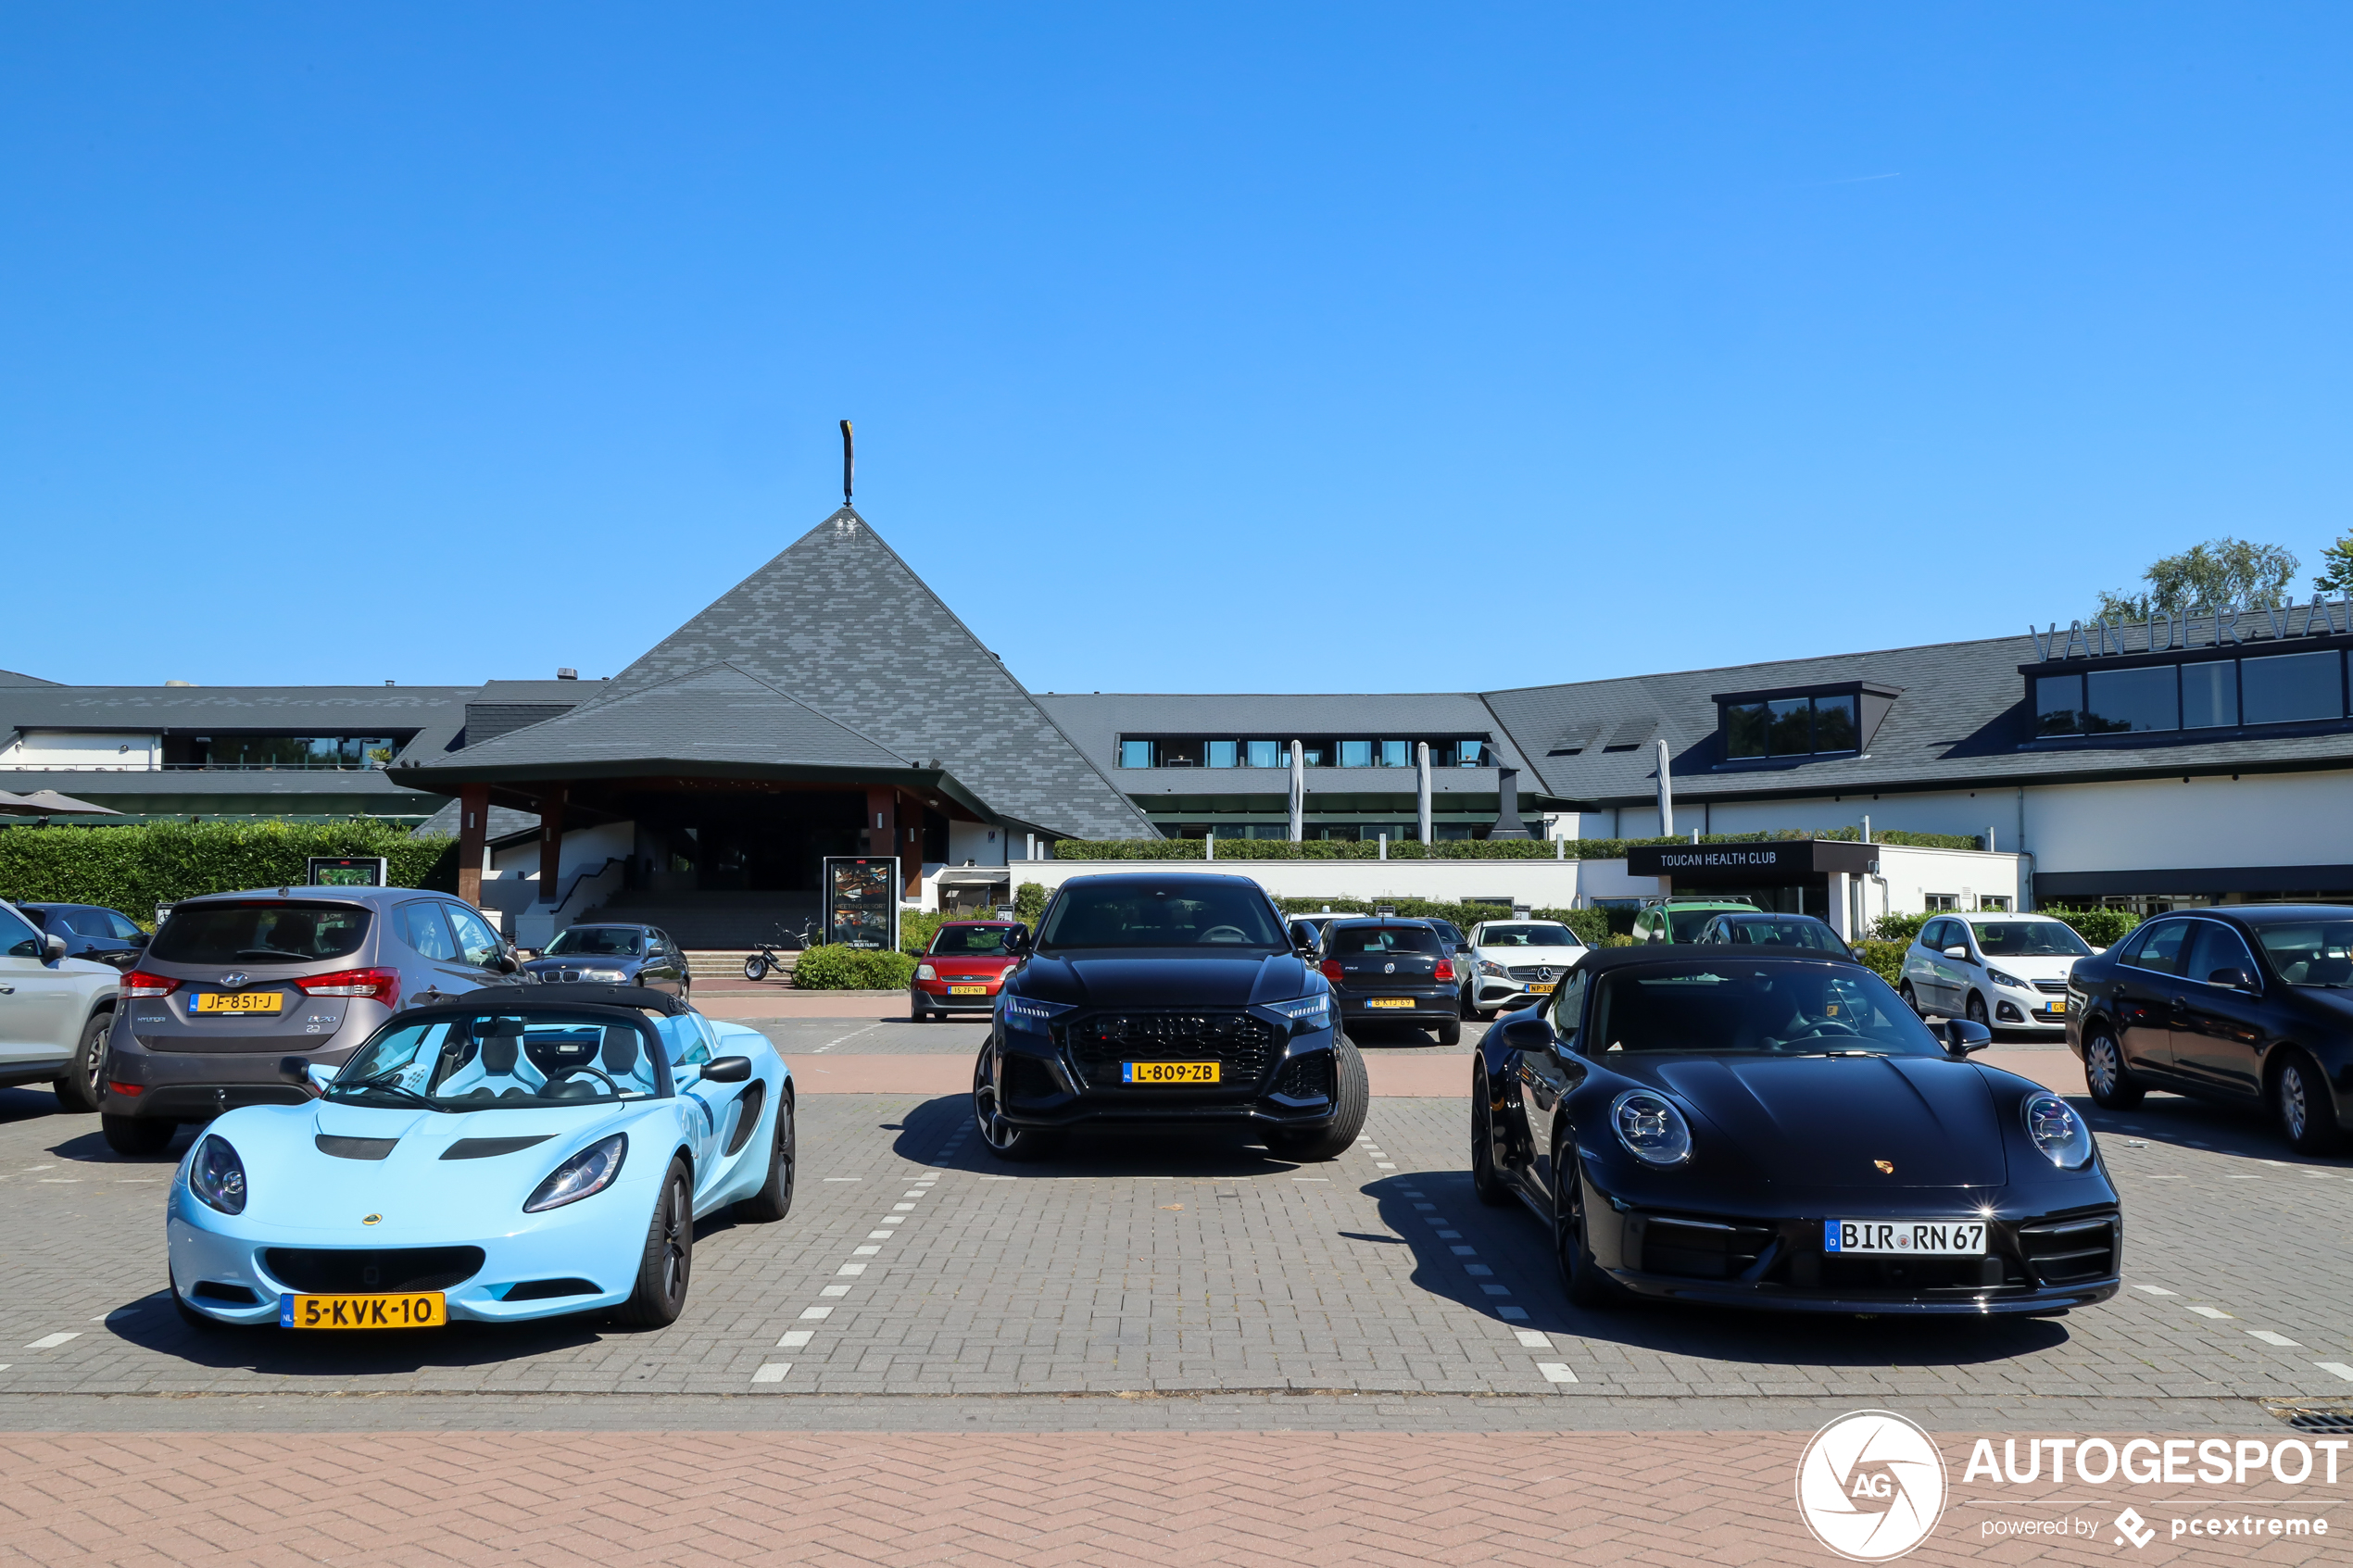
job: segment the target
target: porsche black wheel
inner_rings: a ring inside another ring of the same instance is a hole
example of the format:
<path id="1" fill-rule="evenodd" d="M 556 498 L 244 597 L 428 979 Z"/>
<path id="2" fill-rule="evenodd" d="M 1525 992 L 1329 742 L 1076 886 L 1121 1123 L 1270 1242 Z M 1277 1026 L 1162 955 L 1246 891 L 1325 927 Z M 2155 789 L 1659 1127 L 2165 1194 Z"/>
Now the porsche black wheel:
<path id="1" fill-rule="evenodd" d="M 66 1074 L 54 1081 L 53 1087 L 63 1110 L 87 1114 L 97 1110 L 113 1013 L 104 1012 L 94 1016 L 87 1023 L 74 1056 L 69 1060 Z"/>
<path id="2" fill-rule="evenodd" d="M 1062 1140 L 1058 1131 L 1017 1127 L 1004 1119 L 998 1102 L 993 1062 L 994 1043 L 981 1051 L 976 1061 L 973 1096 L 973 1111 L 976 1129 L 984 1145 L 994 1157 L 1011 1162 L 1025 1162 L 1046 1158 L 1057 1150 Z"/>
<path id="3" fill-rule="evenodd" d="M 1565 1146 L 1554 1154 L 1553 1200 L 1554 1249 L 1566 1293 L 1572 1304 L 1584 1309 L 1606 1309 L 1622 1303 L 1624 1290 L 1602 1271 L 1589 1248 L 1581 1200 L 1582 1184 L 1573 1154 Z"/>
<path id="4" fill-rule="evenodd" d="M 636 1278 L 631 1296 L 615 1312 L 616 1319 L 634 1327 L 665 1327 L 676 1320 L 686 1299 L 691 1273 L 694 1221 L 687 1169 L 682 1161 L 673 1160 L 650 1216 Z"/>
<path id="5" fill-rule="evenodd" d="M 766 1180 L 759 1191 L 734 1205 L 737 1216 L 758 1223 L 768 1223 L 785 1219 L 792 1206 L 797 1163 L 797 1153 L 793 1102 L 788 1094 L 780 1099 Z"/>
<path id="6" fill-rule="evenodd" d="M 1493 1154 L 1493 1118 L 1491 1085 L 1482 1061 L 1475 1071 L 1472 1098 L 1470 1167 L 1475 1195 L 1482 1204 L 1495 1208 L 1509 1204 L 1512 1195 L 1496 1169 Z"/>
<path id="7" fill-rule="evenodd" d="M 2323 1155 L 2334 1152 L 2341 1141 L 2333 1100 L 2325 1080 L 2307 1055 L 2291 1049 L 2273 1076 L 2271 1100 L 2275 1123 L 2284 1140 L 2298 1154 Z"/>
<path id="8" fill-rule="evenodd" d="M 2094 1103 L 2104 1110 L 2130 1110 L 2138 1107 L 2145 1097 L 2145 1087 L 2125 1066 L 2116 1039 L 2105 1027 L 2091 1030 L 2084 1041 L 2084 1071 L 2088 1088 Z"/>
<path id="9" fill-rule="evenodd" d="M 1335 1040 L 1333 1051 L 1336 1083 L 1333 1121 L 1326 1127 L 1301 1133 L 1274 1132 L 1265 1139 L 1269 1152 L 1279 1158 L 1302 1162 L 1319 1162 L 1337 1159 L 1353 1146 L 1361 1132 L 1369 1110 L 1369 1078 L 1360 1051 L 1343 1035 Z"/>

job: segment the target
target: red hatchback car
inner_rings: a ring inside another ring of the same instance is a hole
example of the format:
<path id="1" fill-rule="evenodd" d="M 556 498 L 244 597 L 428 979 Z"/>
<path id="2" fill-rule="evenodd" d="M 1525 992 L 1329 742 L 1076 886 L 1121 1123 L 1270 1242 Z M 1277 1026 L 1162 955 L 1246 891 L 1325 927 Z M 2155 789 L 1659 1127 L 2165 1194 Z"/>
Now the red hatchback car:
<path id="1" fill-rule="evenodd" d="M 1018 922 L 961 921 L 942 923 L 918 963 L 910 994 L 911 1015 L 917 1022 L 951 1011 L 993 1011 L 1004 975 L 1018 959 L 1006 949 L 1009 934 L 1025 928 Z"/>

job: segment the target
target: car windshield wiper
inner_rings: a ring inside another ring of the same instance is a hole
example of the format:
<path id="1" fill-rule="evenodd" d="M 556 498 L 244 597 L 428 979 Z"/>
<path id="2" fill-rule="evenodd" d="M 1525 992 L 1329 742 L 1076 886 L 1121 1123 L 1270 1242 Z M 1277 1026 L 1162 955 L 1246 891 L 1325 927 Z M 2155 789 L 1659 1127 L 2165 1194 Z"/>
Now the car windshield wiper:
<path id="1" fill-rule="evenodd" d="M 238 950 L 234 957 L 246 960 L 280 958 L 301 961 L 311 961 L 311 955 L 268 947 L 258 947 Z"/>
<path id="2" fill-rule="evenodd" d="M 333 1083 L 329 1085 L 330 1092 L 338 1088 L 357 1092 L 369 1090 L 388 1094 L 409 1101 L 430 1110 L 439 1110 L 440 1106 L 432 1098 L 395 1081 L 397 1073 L 407 1070 L 403 1068 L 347 1084 Z"/>

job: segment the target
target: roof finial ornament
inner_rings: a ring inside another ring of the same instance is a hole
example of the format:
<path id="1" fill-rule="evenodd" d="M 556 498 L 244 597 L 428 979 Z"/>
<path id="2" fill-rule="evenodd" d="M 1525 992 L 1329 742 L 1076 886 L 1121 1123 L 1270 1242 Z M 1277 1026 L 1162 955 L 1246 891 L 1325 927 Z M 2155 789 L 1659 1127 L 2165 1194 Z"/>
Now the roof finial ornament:
<path id="1" fill-rule="evenodd" d="M 845 508 L 851 505 L 854 475 L 854 445 L 851 421 L 846 419 L 839 421 L 843 448 L 843 484 Z"/>

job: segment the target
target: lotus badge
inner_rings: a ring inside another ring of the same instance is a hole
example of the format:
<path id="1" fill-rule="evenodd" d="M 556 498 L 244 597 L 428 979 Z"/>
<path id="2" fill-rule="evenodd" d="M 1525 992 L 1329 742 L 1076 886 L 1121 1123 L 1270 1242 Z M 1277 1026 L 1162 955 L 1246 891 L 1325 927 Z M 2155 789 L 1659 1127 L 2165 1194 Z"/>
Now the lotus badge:
<path id="1" fill-rule="evenodd" d="M 383 1216 L 379 1213 L 371 1213 L 362 1217 L 361 1223 L 365 1226 L 372 1226 L 381 1223 Z"/>
<path id="2" fill-rule="evenodd" d="M 1894 1164 L 1890 1160 L 1874 1160 L 1873 1163 L 1877 1170 L 1882 1174 L 1893 1174 L 1894 1170 Z"/>

